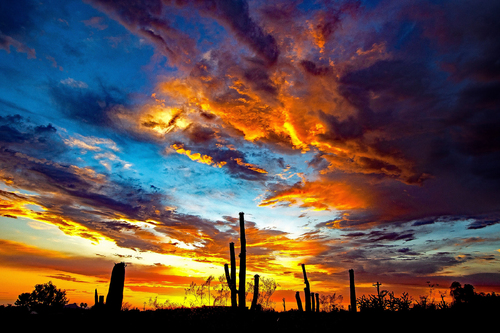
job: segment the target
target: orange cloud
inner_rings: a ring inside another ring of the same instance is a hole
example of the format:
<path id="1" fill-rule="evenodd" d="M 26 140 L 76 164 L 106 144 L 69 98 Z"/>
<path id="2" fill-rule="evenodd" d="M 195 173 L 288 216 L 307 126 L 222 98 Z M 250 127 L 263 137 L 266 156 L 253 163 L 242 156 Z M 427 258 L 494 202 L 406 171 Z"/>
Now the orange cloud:
<path id="1" fill-rule="evenodd" d="M 346 183 L 330 181 L 315 181 L 311 182 L 305 181 L 282 190 L 276 191 L 270 194 L 260 202 L 259 206 L 273 206 L 281 204 L 292 205 L 297 205 L 301 207 L 319 211 L 332 209 L 343 210 L 364 209 L 369 206 L 369 201 L 366 194 L 362 193 Z"/>
<path id="2" fill-rule="evenodd" d="M 106 239 L 103 235 L 84 226 L 74 221 L 69 218 L 48 210 L 42 207 L 42 211 L 38 211 L 28 207 L 32 206 L 36 206 L 40 207 L 36 200 L 30 200 L 29 197 L 25 197 L 11 192 L 0 191 L 0 215 L 13 218 L 22 217 L 37 221 L 51 224 L 56 226 L 67 235 L 83 237 L 96 242 Z"/>
<path id="3" fill-rule="evenodd" d="M 163 105 L 148 115 L 156 120 L 150 122 L 153 129 L 161 129 L 163 135 L 179 121 L 176 112 L 172 113 L 172 108 L 182 109 L 183 124 L 177 128 L 186 129 L 194 124 L 205 124 L 207 120 L 196 115 L 202 113 L 211 115 L 218 121 L 212 121 L 211 126 L 224 135 L 236 138 L 242 138 L 253 143 L 265 143 L 278 149 L 319 152 L 329 167 L 321 169 L 322 173 L 341 172 L 382 175 L 408 183 L 420 183 L 424 178 L 414 170 L 414 164 L 395 147 L 380 149 L 380 142 L 387 140 L 387 133 L 371 124 L 364 124 L 371 119 L 364 119 L 357 106 L 353 104 L 341 89 L 338 79 L 347 69 L 364 68 L 378 61 L 391 58 L 382 42 L 365 49 L 357 49 L 337 63 L 329 62 L 314 62 L 284 53 L 274 68 L 264 68 L 252 64 L 247 68 L 231 63 L 234 59 L 227 59 L 224 53 L 213 52 L 208 56 L 206 63 L 202 61 L 194 67 L 189 77 L 168 79 L 158 85 L 154 98 Z M 208 157 L 195 155 L 191 159 L 206 164 L 215 164 Z M 227 67 L 220 66 L 221 61 L 228 61 Z M 211 66 L 212 62 L 220 67 Z"/>
<path id="4" fill-rule="evenodd" d="M 243 166 L 251 170 L 255 171 L 259 173 L 267 173 L 267 171 L 252 164 L 243 162 L 241 158 L 234 158 L 234 159 L 238 165 Z"/>
<path id="5" fill-rule="evenodd" d="M 212 157 L 207 155 L 203 155 L 199 153 L 192 153 L 191 150 L 186 150 L 183 145 L 179 144 L 174 144 L 170 147 L 173 148 L 177 153 L 182 154 L 188 156 L 190 159 L 196 162 L 214 166 L 220 168 L 226 164 L 227 162 L 222 161 L 220 162 L 214 162 L 213 158 Z"/>

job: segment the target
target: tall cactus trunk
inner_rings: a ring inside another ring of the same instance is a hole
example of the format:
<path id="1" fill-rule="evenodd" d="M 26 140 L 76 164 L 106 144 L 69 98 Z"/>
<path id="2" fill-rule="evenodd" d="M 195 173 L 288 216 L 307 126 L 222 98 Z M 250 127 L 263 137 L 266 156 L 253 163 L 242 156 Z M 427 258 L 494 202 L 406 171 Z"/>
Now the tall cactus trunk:
<path id="1" fill-rule="evenodd" d="M 232 241 L 230 244 L 230 254 L 231 274 L 232 283 L 231 298 L 231 304 L 233 308 L 237 308 L 237 296 L 238 294 L 236 280 L 236 258 L 234 244 Z"/>
<path id="2" fill-rule="evenodd" d="M 257 308 L 257 304 L 259 293 L 259 276 L 257 273 L 254 277 L 254 284 L 253 299 L 251 305 L 251 310 L 256 310 Z"/>
<path id="3" fill-rule="evenodd" d="M 297 305 L 299 312 L 303 312 L 303 308 L 302 303 L 300 297 L 300 292 L 297 291 L 295 296 L 297 304 Z"/>
<path id="4" fill-rule="evenodd" d="M 106 300 L 106 307 L 111 311 L 115 312 L 119 312 L 122 306 L 124 285 L 125 277 L 125 263 L 122 262 L 115 265 L 112 271 L 111 277 L 108 294 Z"/>
<path id="5" fill-rule="evenodd" d="M 304 289 L 305 295 L 305 302 L 306 312 L 310 312 L 311 310 L 311 302 L 310 287 L 306 272 L 305 266 L 306 265 L 302 264 L 302 268 L 303 272 L 304 282 L 306 286 Z"/>
<path id="6" fill-rule="evenodd" d="M 231 297 L 231 304 L 232 308 L 236 308 L 237 306 L 237 300 L 236 277 L 236 264 L 235 255 L 234 244 L 232 241 L 230 244 L 230 256 L 231 272 L 229 272 L 228 264 L 224 264 L 225 270 L 226 278 L 228 285 L 230 289 Z"/>
<path id="7" fill-rule="evenodd" d="M 353 312 L 357 312 L 356 305 L 356 295 L 355 291 L 354 274 L 354 270 L 352 269 L 349 270 L 350 284 L 350 303 L 351 303 L 350 307 L 350 311 Z"/>
<path id="8" fill-rule="evenodd" d="M 315 299 L 315 293 L 311 293 L 311 311 L 314 312 L 315 312 L 316 308 Z"/>
<path id="9" fill-rule="evenodd" d="M 320 305 L 319 298 L 319 294 L 317 293 L 315 294 L 316 298 L 316 312 L 320 312 L 320 310 L 319 303 Z"/>
<path id="10" fill-rule="evenodd" d="M 244 222 L 244 212 L 239 212 L 240 220 L 240 242 L 241 246 L 240 259 L 239 284 L 239 309 L 246 309 L 245 293 L 246 279 L 246 242 Z"/>

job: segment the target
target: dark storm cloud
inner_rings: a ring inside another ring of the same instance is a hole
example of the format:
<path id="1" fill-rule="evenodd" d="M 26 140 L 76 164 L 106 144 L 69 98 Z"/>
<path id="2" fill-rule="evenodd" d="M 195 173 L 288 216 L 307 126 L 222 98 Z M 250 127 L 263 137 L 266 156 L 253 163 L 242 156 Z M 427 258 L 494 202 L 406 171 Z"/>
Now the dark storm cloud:
<path id="1" fill-rule="evenodd" d="M 377 62 L 370 67 L 345 74 L 340 80 L 341 85 L 341 90 L 346 98 L 352 103 L 361 109 L 368 107 L 368 103 L 369 99 L 368 92 L 381 93 L 394 98 L 403 99 L 409 98 L 411 99 L 418 98 L 424 94 L 428 89 L 426 82 L 429 78 L 430 73 L 427 72 L 425 63 L 414 63 L 401 60 L 382 60 Z"/>
<path id="2" fill-rule="evenodd" d="M 202 12 L 212 16 L 219 21 L 233 32 L 237 38 L 247 45 L 263 60 L 269 65 L 273 64 L 277 61 L 279 54 L 279 50 L 276 42 L 273 36 L 265 32 L 250 16 L 248 2 L 245 0 L 227 1 L 221 0 L 215 0 L 203 1 L 196 0 L 184 2 L 186 4 L 191 2 L 197 4 Z"/>
<path id="3" fill-rule="evenodd" d="M 380 30 L 369 34 L 369 42 L 384 43 L 392 58 L 377 61 L 370 65 L 346 70 L 338 80 L 340 93 L 356 110 L 356 114 L 341 118 L 324 112 L 322 118 L 328 126 L 328 131 L 322 135 L 322 139 L 339 144 L 354 141 L 360 149 L 368 148 L 377 154 L 349 162 L 362 170 L 370 171 L 372 176 L 359 178 L 374 182 L 365 189 L 375 195 L 374 205 L 366 210 L 353 211 L 344 217 L 345 225 L 381 221 L 415 221 L 415 226 L 430 223 L 444 216 L 474 217 L 479 213 L 494 213 L 498 211 L 500 158 L 499 134 L 499 80 L 495 63 L 491 60 L 500 45 L 500 39 L 491 37 L 498 32 L 498 22 L 495 18 L 500 14 L 500 6 L 487 1 L 477 5 L 467 1 L 447 2 L 429 7 L 381 2 L 373 12 L 373 17 L 382 18 L 384 6 L 394 11 L 393 19 Z M 407 184 L 419 184 L 419 186 L 409 186 L 380 182 L 381 176 L 388 172 Z M 485 218 L 470 225 L 480 227 L 496 220 Z M 375 141 L 367 140 L 371 134 L 380 132 L 385 134 Z M 306 70 L 316 74 L 313 64 L 307 63 Z M 400 156 L 401 160 L 388 160 L 388 156 Z M 313 164 L 321 166 L 320 159 L 316 159 Z M 323 178 L 335 178 L 334 173 Z M 327 160 L 330 156 L 322 154 L 322 158 Z"/>
<path id="4" fill-rule="evenodd" d="M 434 219 L 422 219 L 424 220 L 419 220 L 412 223 L 412 227 L 413 226 L 419 227 L 418 226 L 434 224 L 437 221 Z"/>
<path id="5" fill-rule="evenodd" d="M 500 164 L 500 136 L 498 129 L 500 125 L 500 119 L 499 115 L 500 107 L 500 100 L 498 97 L 498 92 L 500 88 L 500 82 L 492 83 L 472 83 L 467 86 L 460 93 L 457 105 L 457 111 L 450 117 L 449 121 L 450 127 L 454 129 L 453 133 L 454 137 L 454 148 L 461 154 L 467 156 L 470 160 L 466 166 L 468 172 L 487 181 L 499 182 L 500 176 L 499 170 Z"/>
<path id="6" fill-rule="evenodd" d="M 241 56 L 224 48 L 220 50 L 213 50 L 201 60 L 194 65 L 189 74 L 189 79 L 195 79 L 199 85 L 203 88 L 205 94 L 213 99 L 213 101 L 221 105 L 229 105 L 240 106 L 254 98 L 247 94 L 250 92 L 269 102 L 276 102 L 276 97 L 278 88 L 271 78 L 271 73 L 264 62 L 252 59 L 241 58 Z M 249 89 L 239 90 L 235 89 L 234 84 L 229 77 L 234 77 L 241 81 Z"/>
<path id="7" fill-rule="evenodd" d="M 313 262 L 319 264 L 327 264 L 327 260 L 332 260 L 332 264 L 336 261 L 355 266 L 355 270 L 358 274 L 375 278 L 387 277 L 389 279 L 391 274 L 398 272 L 400 274 L 405 273 L 413 276 L 428 275 L 435 274 L 449 268 L 460 265 L 473 259 L 472 257 L 468 256 L 457 258 L 454 253 L 442 252 L 430 255 L 426 255 L 421 253 L 406 252 L 400 253 L 398 257 L 393 257 L 389 251 L 387 254 L 380 250 L 375 253 L 368 251 L 350 250 L 345 253 L 338 254 L 336 260 L 333 258 L 328 259 L 324 257 L 322 261 Z"/>
<path id="8" fill-rule="evenodd" d="M 28 119 L 17 114 L 13 115 L 0 116 L 0 144 L 3 154 L 14 154 L 17 152 L 26 153 L 38 158 L 51 158 L 65 152 L 66 148 L 56 135 L 57 130 L 52 124 L 33 126 Z"/>
<path id="9" fill-rule="evenodd" d="M 498 217 L 493 217 L 491 218 L 479 218 L 477 219 L 468 226 L 468 229 L 473 229 L 471 230 L 477 229 L 481 229 L 490 226 L 500 223 L 500 218 Z"/>
<path id="10" fill-rule="evenodd" d="M 391 242 L 401 240 L 407 241 L 411 241 L 416 239 L 415 234 L 412 230 L 407 230 L 404 232 L 390 232 L 383 230 L 374 230 L 367 233 L 359 232 L 349 233 L 342 236 L 349 238 L 353 238 L 359 241 L 367 243 L 371 243 L 376 242 L 377 244 L 381 242 Z"/>
<path id="11" fill-rule="evenodd" d="M 194 124 L 188 127 L 184 132 L 193 144 L 208 144 L 216 140 L 218 136 L 217 132 L 212 128 L 206 126 L 202 126 L 199 124 Z"/>
<path id="12" fill-rule="evenodd" d="M 325 66 L 317 65 L 315 62 L 307 60 L 302 60 L 300 63 L 303 68 L 304 68 L 306 72 L 313 75 L 318 76 L 330 74 L 332 70 L 329 66 Z"/>
<path id="13" fill-rule="evenodd" d="M 49 92 L 55 104 L 62 114 L 77 121 L 91 125 L 112 127 L 114 126 L 112 115 L 115 107 L 126 105 L 129 101 L 126 95 L 118 89 L 111 87 L 106 87 L 100 83 L 97 90 L 91 90 L 87 88 L 72 87 L 72 86 L 60 83 L 51 85 Z"/>
<path id="14" fill-rule="evenodd" d="M 275 96 L 277 91 L 276 87 L 274 85 L 271 81 L 268 72 L 260 67 L 254 66 L 247 69 L 244 73 L 243 77 L 246 82 L 252 87 L 254 91 L 258 92 L 262 92 L 271 96 Z"/>
<path id="15" fill-rule="evenodd" d="M 407 255 L 416 256 L 420 255 L 420 253 L 413 251 L 409 248 L 400 248 L 402 249 L 398 249 L 397 252 L 402 254 L 403 255 Z"/>
<path id="16" fill-rule="evenodd" d="M 130 30 L 146 38 L 156 45 L 175 65 L 189 65 L 198 55 L 193 38 L 182 32 L 178 27 L 174 27 L 166 13 L 172 14 L 173 9 L 186 7 L 190 5 L 199 10 L 200 14 L 212 17 L 234 33 L 236 38 L 248 46 L 268 65 L 275 64 L 279 55 L 279 49 L 273 36 L 267 33 L 251 18 L 247 1 L 242 0 L 234 1 L 221 1 L 217 0 L 205 1 L 194 0 L 181 2 L 175 1 L 160 1 L 154 0 L 142 1 L 130 0 L 125 2 L 109 0 L 94 0 L 89 1 L 117 19 Z"/>
<path id="17" fill-rule="evenodd" d="M 483 0 L 476 2 L 463 0 L 444 2 L 439 8 L 435 5 L 425 9 L 421 8 L 415 12 L 425 24 L 425 34 L 431 36 L 437 48 L 445 56 L 442 63 L 444 68 L 450 72 L 454 78 L 461 80 L 471 78 L 483 81 L 497 81 L 500 77 L 500 66 L 496 55 L 500 53 L 500 43 L 497 38 L 500 31 L 500 24 L 497 18 L 500 11 L 500 6 L 499 2 Z M 431 11 L 435 8 L 439 10 L 432 15 L 427 15 L 426 11 Z"/>
<path id="18" fill-rule="evenodd" d="M 157 0 L 138 1 L 138 0 L 117 1 L 113 0 L 87 0 L 89 2 L 105 12 L 113 18 L 117 20 L 128 29 L 146 39 L 156 46 L 158 50 L 164 54 L 173 65 L 188 65 L 191 61 L 190 57 L 198 55 L 197 53 L 194 40 L 177 28 L 172 25 L 161 1 Z"/>

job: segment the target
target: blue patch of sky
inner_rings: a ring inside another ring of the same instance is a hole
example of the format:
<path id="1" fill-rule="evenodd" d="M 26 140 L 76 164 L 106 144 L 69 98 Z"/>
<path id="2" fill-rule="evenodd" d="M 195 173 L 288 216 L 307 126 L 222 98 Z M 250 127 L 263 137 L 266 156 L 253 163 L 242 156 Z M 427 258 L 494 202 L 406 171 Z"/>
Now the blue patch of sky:
<path id="1" fill-rule="evenodd" d="M 323 8 L 323 6 L 321 2 L 316 0 L 303 0 L 305 1 L 301 1 L 297 6 L 297 10 L 298 9 L 303 12 L 307 13 L 308 12 L 315 11 Z"/>
<path id="2" fill-rule="evenodd" d="M 369 9 L 373 9 L 373 8 L 377 7 L 382 0 L 362 0 L 361 2 L 363 6 L 369 8 Z"/>

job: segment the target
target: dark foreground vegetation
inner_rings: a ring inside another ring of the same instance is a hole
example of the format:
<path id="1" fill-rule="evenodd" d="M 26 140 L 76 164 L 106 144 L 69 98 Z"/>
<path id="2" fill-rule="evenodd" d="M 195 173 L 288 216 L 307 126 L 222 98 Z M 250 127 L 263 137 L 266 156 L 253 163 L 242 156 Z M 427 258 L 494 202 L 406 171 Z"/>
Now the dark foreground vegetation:
<path id="1" fill-rule="evenodd" d="M 446 331 L 470 328 L 475 330 L 488 328 L 498 315 L 499 307 L 466 307 L 439 309 L 412 309 L 400 312 L 382 311 L 365 311 L 354 313 L 345 311 L 310 313 L 294 311 L 281 312 L 267 311 L 254 311 L 235 309 L 228 307 L 183 308 L 151 311 L 130 310 L 111 313 L 102 312 L 91 309 L 63 309 L 59 311 L 40 314 L 31 314 L 19 306 L 0 307 L 0 318 L 5 326 L 9 324 L 25 331 L 51 329 L 70 331 L 80 331 L 87 330 L 96 331 L 137 332 L 169 327 L 168 331 L 199 332 L 223 332 L 227 330 L 235 330 L 239 332 L 266 331 L 282 332 L 289 329 L 294 332 L 299 329 L 309 332 L 327 332 L 349 330 L 361 331 L 365 330 L 382 329 L 392 331 Z"/>

